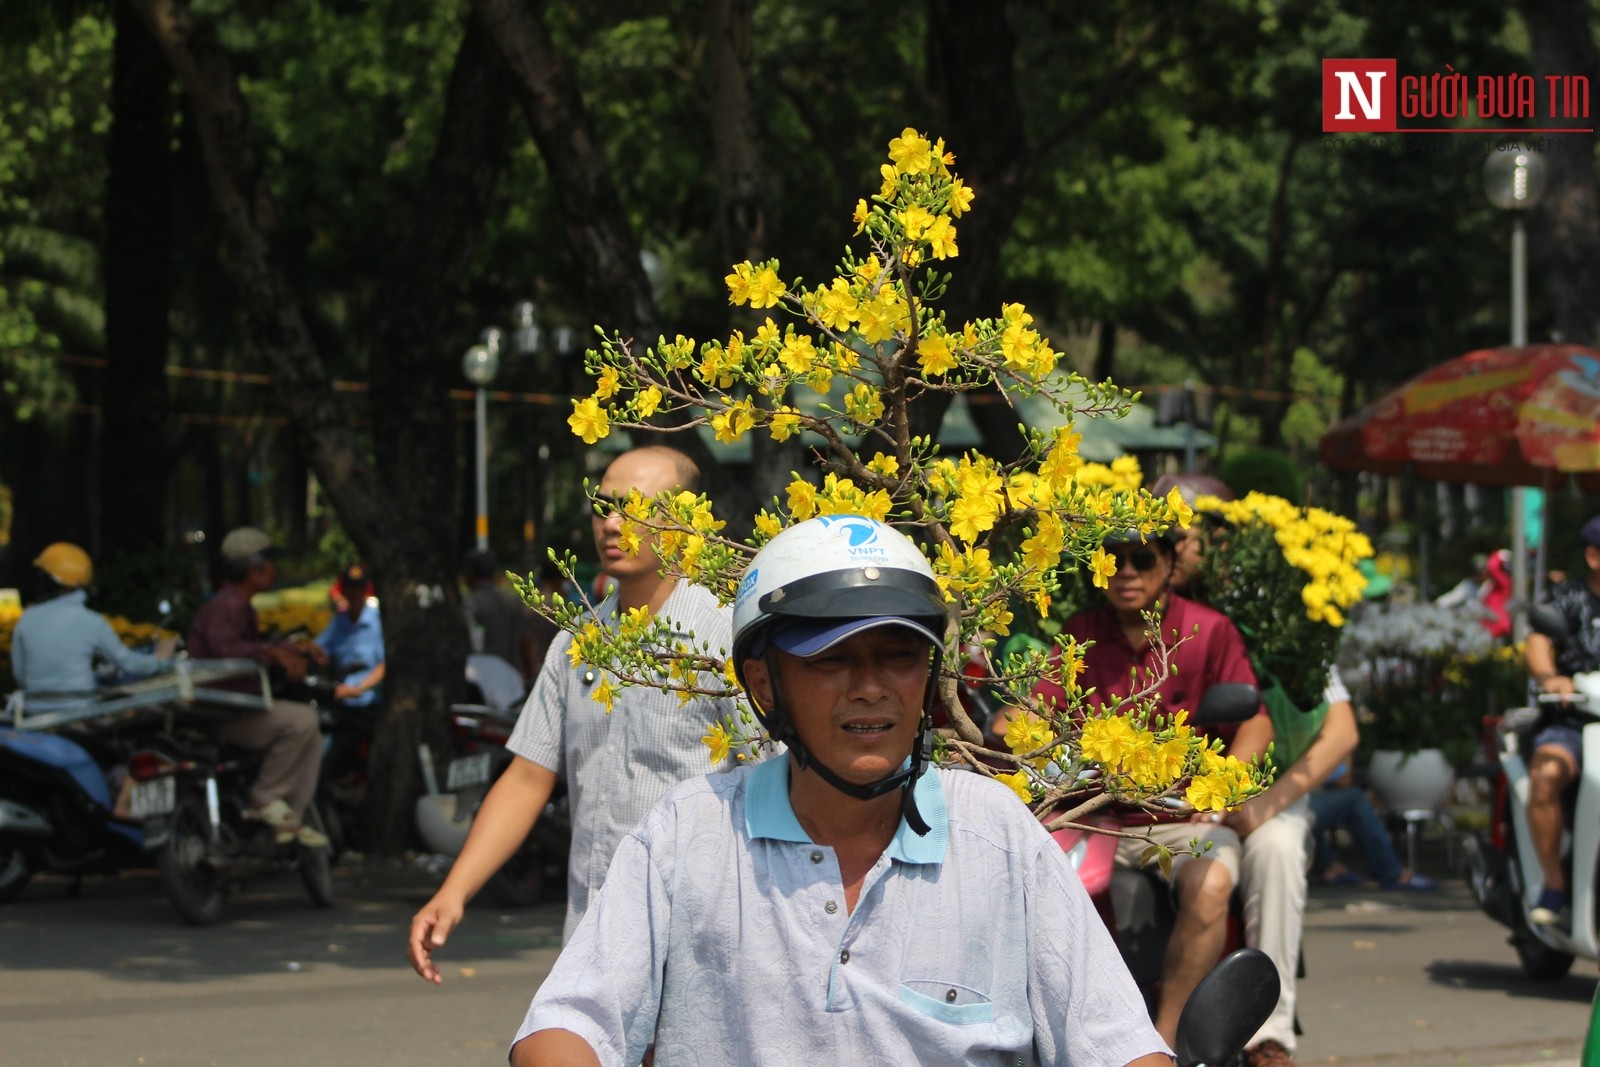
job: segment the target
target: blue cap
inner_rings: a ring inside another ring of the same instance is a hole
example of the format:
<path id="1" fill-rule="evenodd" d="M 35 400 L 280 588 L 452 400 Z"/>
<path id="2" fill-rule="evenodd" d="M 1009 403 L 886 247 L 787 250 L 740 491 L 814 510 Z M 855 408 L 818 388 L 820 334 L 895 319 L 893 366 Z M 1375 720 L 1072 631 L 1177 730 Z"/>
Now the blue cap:
<path id="1" fill-rule="evenodd" d="M 1600 547 L 1600 515 L 1596 515 L 1588 520 L 1580 530 L 1580 540 L 1585 547 Z"/>
<path id="2" fill-rule="evenodd" d="M 941 644 L 942 635 L 935 633 L 922 619 L 900 616 L 868 616 L 841 620 L 825 618 L 789 621 L 773 629 L 769 639 L 781 650 L 800 657 L 814 656 L 832 647 L 851 635 L 884 626 L 897 626 L 913 630 L 934 645 Z"/>

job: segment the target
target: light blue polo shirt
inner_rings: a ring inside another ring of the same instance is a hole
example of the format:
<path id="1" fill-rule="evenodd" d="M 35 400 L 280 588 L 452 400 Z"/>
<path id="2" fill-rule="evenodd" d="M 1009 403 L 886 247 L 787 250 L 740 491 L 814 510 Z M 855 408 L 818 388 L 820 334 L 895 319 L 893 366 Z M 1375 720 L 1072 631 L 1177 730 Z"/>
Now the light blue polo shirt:
<path id="1" fill-rule="evenodd" d="M 104 616 L 87 608 L 85 590 L 75 590 L 26 608 L 13 630 L 11 654 L 13 674 L 19 686 L 27 692 L 27 707 L 36 710 L 73 705 L 93 698 L 99 682 L 95 669 L 96 662 L 107 663 L 129 675 L 149 675 L 172 669 L 173 662 L 124 647 Z"/>
<path id="2" fill-rule="evenodd" d="M 836 853 L 809 840 L 788 801 L 789 758 L 691 780 L 671 790 L 619 847 L 602 888 L 531 1004 L 517 1038 L 553 1027 L 583 1036 L 605 1065 L 635 1065 L 653 1044 L 658 1067 L 799 1064 L 1085 1065 L 1115 1067 L 1165 1048 L 1115 947 L 1063 853 L 1008 789 L 976 773 L 930 769 L 915 785 L 918 807 L 932 830 L 920 838 L 903 823 L 865 878 L 855 911 L 848 912 Z"/>

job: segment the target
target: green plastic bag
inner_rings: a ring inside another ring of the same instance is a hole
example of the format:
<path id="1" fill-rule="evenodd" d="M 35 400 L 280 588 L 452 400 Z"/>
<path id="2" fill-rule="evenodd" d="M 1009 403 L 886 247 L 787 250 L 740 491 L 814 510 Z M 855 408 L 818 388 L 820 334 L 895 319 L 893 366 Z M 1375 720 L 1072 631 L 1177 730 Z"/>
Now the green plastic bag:
<path id="1" fill-rule="evenodd" d="M 1321 730 L 1329 708 L 1326 700 L 1310 710 L 1300 708 L 1292 701 L 1284 687 L 1273 680 L 1262 689 L 1262 698 L 1271 716 L 1274 733 L 1274 747 L 1272 759 L 1276 774 L 1281 775 L 1304 753 Z"/>

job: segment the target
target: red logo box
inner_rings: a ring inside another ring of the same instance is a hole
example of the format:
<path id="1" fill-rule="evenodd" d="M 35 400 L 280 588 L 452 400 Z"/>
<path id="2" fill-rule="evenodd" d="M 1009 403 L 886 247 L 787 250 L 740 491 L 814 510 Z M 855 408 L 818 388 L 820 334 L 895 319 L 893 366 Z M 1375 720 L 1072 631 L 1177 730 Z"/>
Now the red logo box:
<path id="1" fill-rule="evenodd" d="M 1322 94 L 1323 133 L 1392 132 L 1396 130 L 1397 66 L 1395 59 L 1323 59 Z"/>

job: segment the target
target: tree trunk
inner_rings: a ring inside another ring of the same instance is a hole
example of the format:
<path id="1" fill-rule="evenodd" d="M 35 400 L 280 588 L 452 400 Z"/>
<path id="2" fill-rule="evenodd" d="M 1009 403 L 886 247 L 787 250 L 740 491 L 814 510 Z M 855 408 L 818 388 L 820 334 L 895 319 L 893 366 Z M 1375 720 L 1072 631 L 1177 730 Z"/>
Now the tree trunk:
<path id="1" fill-rule="evenodd" d="M 166 60 L 129 5 L 116 2 L 106 220 L 106 349 L 99 458 L 101 489 L 97 553 L 111 560 L 127 552 L 155 550 L 167 545 L 166 500 L 170 463 L 166 445 L 168 328 L 171 231 L 171 72 Z"/>
<path id="2" fill-rule="evenodd" d="M 362 447 L 337 399 L 294 292 L 269 242 L 275 206 L 258 168 L 249 115 L 235 74 L 210 25 L 195 23 L 187 9 L 169 0 L 134 0 L 193 101 L 211 192 L 230 252 L 224 260 L 239 294 L 250 339 L 272 372 L 275 393 L 346 530 L 371 566 L 383 607 L 387 658 L 386 711 L 369 757 L 367 812 L 374 850 L 392 854 L 407 845 L 418 778 L 417 743 L 445 738 L 444 710 L 460 689 L 467 642 L 456 590 L 454 413 L 447 392 L 455 361 L 438 358 L 445 346 L 445 320 L 482 231 L 490 191 L 503 164 L 509 104 L 504 74 L 477 19 L 470 20 L 452 73 L 439 138 L 408 237 L 377 300 L 370 369 L 375 457 Z"/>
<path id="3" fill-rule="evenodd" d="M 762 186 L 762 142 L 753 89 L 753 0 L 712 0 L 707 6 L 707 71 L 718 202 L 716 230 L 724 264 L 766 259 L 767 227 Z M 748 482 L 719 485 L 716 501 L 719 513 L 727 517 L 735 537 L 744 534 L 754 511 L 773 496 L 782 496 L 791 472 L 805 465 L 800 441 L 776 442 L 766 433 L 751 435 L 752 474 Z"/>
<path id="4" fill-rule="evenodd" d="M 1556 329 L 1568 343 L 1593 345 L 1600 341 L 1600 305 L 1594 297 L 1600 290 L 1600 195 L 1597 191 L 1592 135 L 1554 135 L 1555 150 L 1544 154 L 1549 173 L 1548 191 L 1533 217 L 1536 257 L 1545 272 L 1544 287 L 1550 297 Z M 1521 8 L 1529 29 L 1541 127 L 1594 126 L 1591 112 L 1579 118 L 1550 113 L 1547 76 L 1580 75 L 1589 79 L 1585 103 L 1592 109 L 1595 87 L 1600 86 L 1600 55 L 1595 44 L 1590 5 L 1583 0 L 1522 0 Z"/>
<path id="5" fill-rule="evenodd" d="M 532 136 L 550 174 L 579 276 L 577 286 L 589 316 L 606 330 L 636 344 L 652 345 L 658 334 L 657 311 L 640 256 L 640 246 L 628 220 L 607 161 L 570 68 L 553 44 L 540 7 L 518 0 L 473 0 L 473 9 L 487 27 L 513 77 L 516 96 Z M 689 454 L 714 484 L 720 466 L 696 434 L 633 431 L 635 442 L 664 444 Z"/>
<path id="6" fill-rule="evenodd" d="M 953 277 L 944 309 L 953 323 L 999 314 L 1000 256 L 1013 228 L 1031 172 L 1027 161 L 1032 159 L 1014 76 L 1015 41 L 1002 4 L 973 4 L 955 0 L 929 0 L 928 44 L 931 87 L 946 113 L 948 148 L 956 154 L 956 170 L 979 197 L 978 209 L 960 223 L 958 257 L 947 266 Z M 969 410 L 988 454 L 1003 461 L 1017 457 L 1024 448 L 1015 413 L 993 387 L 978 391 Z M 948 393 L 929 392 L 911 407 L 912 434 L 936 434 L 952 398 Z"/>

